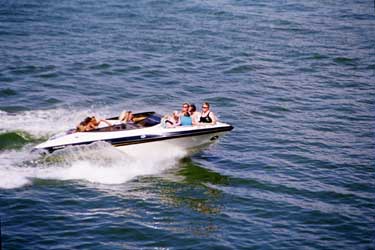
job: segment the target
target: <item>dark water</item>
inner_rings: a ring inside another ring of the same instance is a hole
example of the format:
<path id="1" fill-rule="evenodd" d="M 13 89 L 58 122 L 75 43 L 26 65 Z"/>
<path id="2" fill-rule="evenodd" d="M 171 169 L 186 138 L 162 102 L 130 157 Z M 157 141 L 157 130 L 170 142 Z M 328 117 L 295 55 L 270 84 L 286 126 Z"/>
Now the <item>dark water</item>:
<path id="1" fill-rule="evenodd" d="M 313 249 L 374 249 L 375 84 L 375 26 L 374 3 L 370 1 L 248 1 L 236 0 L 200 1 L 141 0 L 137 1 L 18 1 L 0 1 L 0 210 L 3 249 Z M 200 105 L 202 101 L 209 101 L 220 119 L 234 125 L 235 129 L 212 148 L 189 157 L 175 149 L 153 149 L 140 153 L 139 157 L 130 159 L 107 145 L 98 145 L 44 158 L 30 153 L 30 148 L 54 134 L 73 126 L 87 115 L 112 116 L 124 109 L 138 111 L 157 110 L 163 113 L 178 109 L 185 100 Z"/>

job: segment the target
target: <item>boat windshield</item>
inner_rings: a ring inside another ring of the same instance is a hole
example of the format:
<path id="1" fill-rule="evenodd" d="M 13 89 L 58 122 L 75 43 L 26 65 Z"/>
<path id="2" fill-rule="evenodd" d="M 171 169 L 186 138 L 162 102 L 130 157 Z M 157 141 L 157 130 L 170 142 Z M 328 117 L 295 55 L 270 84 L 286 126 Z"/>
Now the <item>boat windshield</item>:
<path id="1" fill-rule="evenodd" d="M 149 127 L 154 126 L 158 124 L 160 124 L 161 120 L 161 116 L 157 114 L 153 113 L 155 114 L 151 114 L 144 119 L 143 119 L 135 123 L 139 125 L 142 127 Z"/>
<path id="2" fill-rule="evenodd" d="M 157 114 L 154 112 L 146 112 L 144 113 L 135 114 L 134 117 L 134 123 L 125 123 L 117 124 L 110 126 L 100 128 L 90 131 L 91 132 L 107 132 L 111 131 L 128 130 L 136 129 L 155 126 L 155 125 L 160 124 L 161 120 L 161 115 Z"/>

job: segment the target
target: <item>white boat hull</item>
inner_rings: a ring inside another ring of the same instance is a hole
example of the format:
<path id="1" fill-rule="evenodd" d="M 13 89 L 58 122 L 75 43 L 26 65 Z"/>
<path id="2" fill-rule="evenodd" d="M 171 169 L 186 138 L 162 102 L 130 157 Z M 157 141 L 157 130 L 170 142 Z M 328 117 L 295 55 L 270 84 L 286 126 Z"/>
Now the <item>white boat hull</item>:
<path id="1" fill-rule="evenodd" d="M 154 148 L 168 149 L 172 147 L 177 148 L 185 152 L 194 152 L 194 151 L 208 146 L 216 142 L 221 136 L 225 134 L 225 132 L 219 132 L 217 133 L 207 134 L 190 137 L 186 137 L 156 141 L 152 142 L 136 144 L 129 145 L 123 146 L 117 146 L 116 148 L 128 154 L 138 154 L 138 152 L 142 151 L 147 153 L 151 150 L 156 149 Z"/>
<path id="2" fill-rule="evenodd" d="M 100 128 L 89 132 L 76 132 L 72 131 L 51 137 L 48 141 L 38 145 L 33 149 L 51 152 L 68 147 L 86 145 L 97 142 L 106 142 L 119 149 L 128 153 L 133 151 L 142 150 L 146 152 L 156 147 L 174 147 L 182 150 L 187 151 L 206 146 L 215 142 L 220 136 L 234 128 L 230 125 L 222 122 L 218 122 L 214 125 L 204 124 L 197 126 L 179 126 L 171 128 L 165 128 L 161 126 L 160 121 L 156 120 L 156 125 L 145 127 L 127 128 L 128 124 L 123 128 L 124 124 L 116 120 L 109 120 L 113 126 Z M 150 149 L 146 149 L 145 145 L 150 145 Z M 159 117 L 153 116 L 154 119 Z"/>

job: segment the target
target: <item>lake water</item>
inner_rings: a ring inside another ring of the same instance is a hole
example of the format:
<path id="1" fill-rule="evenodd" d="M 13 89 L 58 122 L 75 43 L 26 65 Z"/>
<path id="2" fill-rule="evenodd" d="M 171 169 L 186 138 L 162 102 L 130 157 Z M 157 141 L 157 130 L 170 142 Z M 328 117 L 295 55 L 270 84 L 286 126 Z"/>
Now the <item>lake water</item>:
<path id="1" fill-rule="evenodd" d="M 0 3 L 0 212 L 3 249 L 315 249 L 374 249 L 375 75 L 375 11 L 373 1 L 312 1 L 280 0 L 275 1 L 213 0 L 200 1 L 190 0 L 84 1 L 6 1 Z M 176 148 L 146 150 L 132 159 L 105 144 L 94 145 L 60 155 L 42 157 L 30 152 L 31 148 L 54 134 L 73 127 L 88 114 L 103 117 L 118 115 L 122 110 L 169 112 L 180 109 L 182 102 L 193 102 L 200 108 L 202 101 L 208 101 L 221 121 L 231 123 L 235 128 L 212 147 L 190 157 Z"/>

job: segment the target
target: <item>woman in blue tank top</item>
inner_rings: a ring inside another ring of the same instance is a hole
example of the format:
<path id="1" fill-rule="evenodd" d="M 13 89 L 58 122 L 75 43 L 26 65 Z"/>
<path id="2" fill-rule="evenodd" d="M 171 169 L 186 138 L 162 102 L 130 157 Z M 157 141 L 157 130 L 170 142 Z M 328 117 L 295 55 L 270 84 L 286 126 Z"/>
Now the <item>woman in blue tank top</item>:
<path id="1" fill-rule="evenodd" d="M 192 124 L 192 119 L 189 114 L 187 117 L 185 114 L 182 114 L 180 118 L 181 126 L 191 126 Z"/>
<path id="2" fill-rule="evenodd" d="M 192 119 L 188 111 L 189 111 L 189 104 L 185 103 L 183 105 L 182 112 L 180 116 L 180 125 L 183 126 L 191 126 L 192 124 Z"/>

